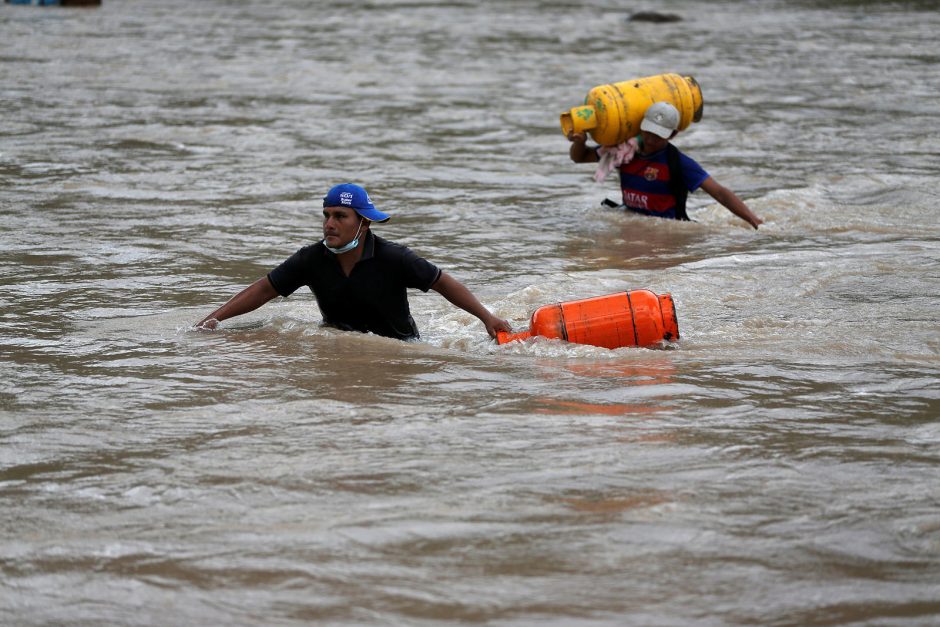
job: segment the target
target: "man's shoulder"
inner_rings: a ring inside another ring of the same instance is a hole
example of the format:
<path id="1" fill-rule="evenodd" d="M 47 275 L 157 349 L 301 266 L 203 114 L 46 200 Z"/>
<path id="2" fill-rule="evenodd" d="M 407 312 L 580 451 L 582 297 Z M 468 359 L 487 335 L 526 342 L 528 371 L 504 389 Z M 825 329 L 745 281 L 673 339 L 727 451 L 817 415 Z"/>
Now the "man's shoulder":
<path id="1" fill-rule="evenodd" d="M 312 285 L 313 277 L 318 276 L 325 250 L 321 242 L 304 246 L 296 251 L 289 257 L 268 273 L 268 279 L 280 295 L 286 296 L 292 293 L 301 285 Z"/>
<path id="2" fill-rule="evenodd" d="M 704 172 L 703 166 L 695 159 L 679 149 L 673 146 L 673 148 L 677 157 L 678 161 L 683 169 L 700 170 Z"/>
<path id="3" fill-rule="evenodd" d="M 695 159 L 691 157 L 688 153 L 679 148 L 674 144 L 670 142 L 667 146 L 664 152 L 672 152 L 684 161 L 687 160 L 695 162 Z"/>
<path id="4" fill-rule="evenodd" d="M 375 256 L 394 257 L 399 257 L 413 253 L 410 248 L 402 244 L 388 240 L 373 234 L 375 243 Z"/>
<path id="5" fill-rule="evenodd" d="M 415 272 L 419 274 L 430 274 L 439 273 L 437 266 L 405 245 L 375 237 L 375 251 L 373 257 L 380 262 L 379 267 L 396 268 L 410 273 Z"/>

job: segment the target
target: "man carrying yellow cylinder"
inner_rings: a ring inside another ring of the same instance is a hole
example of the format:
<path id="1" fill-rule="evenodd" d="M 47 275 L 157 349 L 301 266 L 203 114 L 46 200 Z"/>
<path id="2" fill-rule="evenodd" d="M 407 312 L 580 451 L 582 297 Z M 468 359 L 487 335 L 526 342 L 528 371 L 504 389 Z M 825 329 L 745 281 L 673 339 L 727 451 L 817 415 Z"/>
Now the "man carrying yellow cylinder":
<path id="1" fill-rule="evenodd" d="M 683 87 L 689 92 L 688 103 L 681 99 L 682 93 L 672 90 L 673 99 L 679 98 L 688 119 L 683 118 L 676 106 L 666 100 L 653 102 L 646 108 L 636 136 L 632 135 L 633 125 L 627 114 L 619 122 L 601 128 L 590 118 L 599 107 L 578 107 L 561 116 L 562 128 L 570 142 L 569 156 L 575 163 L 602 162 L 594 178 L 603 180 L 605 169 L 619 169 L 623 203 L 626 209 L 641 214 L 687 221 L 686 202 L 688 194 L 700 188 L 733 213 L 756 229 L 763 223 L 737 195 L 717 182 L 694 160 L 679 151 L 669 141 L 692 121 L 697 121 L 701 116 L 702 107 L 701 94 L 695 81 L 689 77 Z M 606 138 L 617 145 L 587 146 L 587 131 L 600 141 Z M 653 80 L 674 75 L 639 80 Z"/>

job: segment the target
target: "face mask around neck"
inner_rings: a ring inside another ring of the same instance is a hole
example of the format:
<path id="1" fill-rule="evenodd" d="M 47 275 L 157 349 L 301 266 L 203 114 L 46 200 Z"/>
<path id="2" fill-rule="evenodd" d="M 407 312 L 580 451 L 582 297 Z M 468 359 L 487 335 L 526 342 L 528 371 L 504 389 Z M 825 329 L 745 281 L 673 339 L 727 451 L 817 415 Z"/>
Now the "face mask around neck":
<path id="1" fill-rule="evenodd" d="M 360 219 L 360 223 L 355 237 L 345 245 L 335 248 L 327 246 L 325 237 L 322 241 L 325 247 L 331 252 L 338 255 L 352 250 L 358 246 L 359 242 L 359 236 L 364 219 Z"/>

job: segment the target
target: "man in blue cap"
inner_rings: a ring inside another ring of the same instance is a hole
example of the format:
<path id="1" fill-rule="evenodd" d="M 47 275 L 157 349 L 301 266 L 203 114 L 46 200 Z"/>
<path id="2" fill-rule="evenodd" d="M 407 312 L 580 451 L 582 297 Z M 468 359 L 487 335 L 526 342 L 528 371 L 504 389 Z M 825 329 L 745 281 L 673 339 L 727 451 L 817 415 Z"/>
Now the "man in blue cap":
<path id="1" fill-rule="evenodd" d="M 364 188 L 350 183 L 333 186 L 323 200 L 323 240 L 300 249 L 268 274 L 240 292 L 197 324 L 199 328 L 214 329 L 220 321 L 252 311 L 278 296 L 288 296 L 305 284 L 315 295 L 325 324 L 346 330 L 365 332 L 405 340 L 419 338 L 418 330 L 410 313 L 406 289 L 435 290 L 453 304 L 481 319 L 490 337 L 495 338 L 497 331 L 511 331 L 508 322 L 495 316 L 461 283 L 406 247 L 375 236 L 370 229 L 371 223 L 389 221 L 388 215 L 376 209 Z"/>

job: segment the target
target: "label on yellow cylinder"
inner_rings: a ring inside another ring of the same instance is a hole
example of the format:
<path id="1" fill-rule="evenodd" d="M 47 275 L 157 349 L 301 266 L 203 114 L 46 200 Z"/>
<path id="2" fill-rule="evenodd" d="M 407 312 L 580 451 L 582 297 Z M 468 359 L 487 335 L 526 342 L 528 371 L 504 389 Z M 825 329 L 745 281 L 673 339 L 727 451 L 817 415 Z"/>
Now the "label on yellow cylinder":
<path id="1" fill-rule="evenodd" d="M 563 118 L 562 122 L 564 131 L 567 137 L 568 132 L 572 130 L 579 133 L 583 133 L 595 128 L 597 124 L 597 118 L 594 107 L 590 106 L 582 106 L 571 109 L 570 114 L 563 114 Z M 565 122 L 564 117 L 567 115 L 570 121 L 570 128 L 565 129 Z"/>

